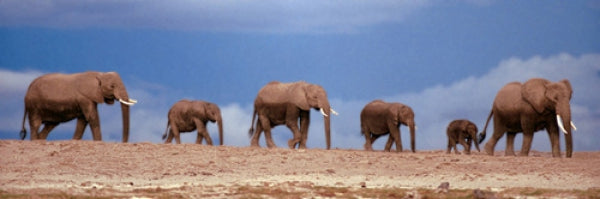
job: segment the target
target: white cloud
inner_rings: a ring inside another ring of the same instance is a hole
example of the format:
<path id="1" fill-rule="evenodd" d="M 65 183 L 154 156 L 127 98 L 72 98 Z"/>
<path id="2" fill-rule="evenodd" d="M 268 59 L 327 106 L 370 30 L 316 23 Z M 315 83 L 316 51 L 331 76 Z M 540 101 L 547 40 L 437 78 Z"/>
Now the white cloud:
<path id="1" fill-rule="evenodd" d="M 402 1 L 384 0 L 362 1 L 358 0 L 342 1 L 325 1 L 315 0 L 301 1 L 297 0 L 235 1 L 230 0 L 214 1 L 193 1 L 189 0 L 173 1 L 96 1 L 88 0 L 84 1 L 66 0 L 42 1 L 24 0 L 14 1 L 0 1 L 0 24 L 12 26 L 74 27 L 123 27 L 188 30 L 229 31 L 274 32 L 300 32 L 304 33 L 335 32 L 355 32 L 359 27 L 403 21 L 410 14 L 428 5 L 430 1 Z"/>

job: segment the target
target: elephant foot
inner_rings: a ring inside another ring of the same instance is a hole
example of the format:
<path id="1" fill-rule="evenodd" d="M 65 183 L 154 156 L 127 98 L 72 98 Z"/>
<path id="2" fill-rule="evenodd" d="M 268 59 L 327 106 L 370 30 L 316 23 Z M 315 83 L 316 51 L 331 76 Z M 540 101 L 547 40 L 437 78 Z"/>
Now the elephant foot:
<path id="1" fill-rule="evenodd" d="M 490 142 L 488 142 L 485 146 L 485 152 L 489 155 L 493 156 L 494 155 L 494 151 L 493 146 L 490 145 Z"/>
<path id="2" fill-rule="evenodd" d="M 518 154 L 520 155 L 518 156 L 527 157 L 528 156 L 528 152 L 522 152 Z"/>
<path id="3" fill-rule="evenodd" d="M 295 147 L 297 143 L 294 139 L 292 139 L 288 141 L 288 145 L 290 149 L 295 149 Z"/>
<path id="4" fill-rule="evenodd" d="M 505 153 L 505 156 L 516 156 L 516 155 L 514 151 L 508 151 L 508 149 Z M 524 154 L 520 153 L 521 156 Z M 527 156 L 527 155 L 528 154 L 524 155 Z"/>

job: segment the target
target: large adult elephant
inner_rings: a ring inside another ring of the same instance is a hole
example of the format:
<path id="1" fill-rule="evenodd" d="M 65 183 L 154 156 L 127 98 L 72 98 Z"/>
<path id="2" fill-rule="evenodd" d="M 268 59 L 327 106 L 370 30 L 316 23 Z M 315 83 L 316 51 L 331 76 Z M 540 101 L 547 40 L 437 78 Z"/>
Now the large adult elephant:
<path id="1" fill-rule="evenodd" d="M 327 97 L 326 91 L 320 86 L 302 81 L 290 83 L 283 83 L 275 81 L 269 83 L 260 89 L 254 102 L 254 108 L 252 122 L 249 132 L 251 136 L 251 146 L 258 146 L 259 137 L 261 132 L 264 130 L 268 148 L 276 147 L 271 136 L 271 128 L 280 125 L 284 124 L 293 132 L 293 138 L 288 141 L 289 148 L 294 149 L 297 144 L 299 148 L 306 148 L 306 143 L 310 118 L 310 108 L 319 110 L 324 117 L 324 126 L 327 149 L 330 149 L 330 113 L 337 114 L 331 107 Z M 254 122 L 257 115 L 256 131 L 254 131 Z M 301 124 L 298 128 L 298 120 Z"/>
<path id="2" fill-rule="evenodd" d="M 216 104 L 204 101 L 196 100 L 191 101 L 189 100 L 180 100 L 172 106 L 168 113 L 168 121 L 166 130 L 162 137 L 164 141 L 166 137 L 166 143 L 171 143 L 174 136 L 177 144 L 180 144 L 180 132 L 190 132 L 197 129 L 198 133 L 196 141 L 197 144 L 202 144 L 202 139 L 206 139 L 206 143 L 209 145 L 213 145 L 212 140 L 206 128 L 207 121 L 210 121 L 217 124 L 219 133 L 220 145 L 223 145 L 223 122 L 220 110 Z"/>
<path id="3" fill-rule="evenodd" d="M 544 129 L 546 129 L 550 139 L 553 157 L 560 157 L 559 128 L 565 133 L 566 151 L 566 157 L 571 157 L 573 148 L 571 128 L 575 128 L 571 120 L 570 100 L 573 92 L 570 82 L 565 79 L 558 82 L 552 82 L 548 80 L 539 78 L 533 78 L 522 84 L 518 82 L 509 83 L 499 90 L 495 98 L 492 109 L 488 117 L 484 128 L 479 137 L 480 144 L 485 139 L 487 127 L 491 117 L 494 116 L 494 132 L 492 136 L 485 146 L 485 150 L 489 155 L 493 155 L 495 146 L 498 140 L 507 132 L 507 141 L 505 155 L 515 155 L 514 150 L 514 139 L 517 132 L 523 132 L 523 142 L 520 154 L 522 156 L 527 156 L 529 152 L 533 138 L 534 132 Z"/>
<path id="4" fill-rule="evenodd" d="M 412 152 L 415 152 L 415 135 L 416 125 L 414 121 L 414 113 L 411 107 L 408 106 L 401 103 L 390 103 L 379 100 L 374 100 L 366 105 L 361 112 L 360 116 L 361 124 L 361 132 L 365 137 L 365 142 L 364 146 L 365 150 L 372 150 L 372 143 L 378 138 L 383 135 L 390 134 L 390 136 L 385 147 L 385 151 L 390 151 L 392 143 L 394 140 L 396 144 L 396 152 L 402 152 L 402 145 L 399 126 L 403 124 L 409 127 L 411 139 L 411 148 Z"/>
<path id="5" fill-rule="evenodd" d="M 31 135 L 31 140 L 42 139 L 46 139 L 49 132 L 59 124 L 77 118 L 77 123 L 73 139 L 80 140 L 82 137 L 86 126 L 89 124 L 93 136 L 93 140 L 98 141 L 102 140 L 97 104 L 102 103 L 113 104 L 116 99 L 121 103 L 123 130 L 123 136 L 122 141 L 127 143 L 129 135 L 129 107 L 138 101 L 130 99 L 123 83 L 117 72 L 83 72 L 83 73 L 67 74 L 54 73 L 41 76 L 35 79 L 30 85 L 25 96 L 25 112 L 23 118 L 22 129 L 20 135 L 22 140 L 26 137 L 25 122 L 27 115 L 29 120 Z M 43 123 L 44 127 L 41 132 L 37 132 Z"/>

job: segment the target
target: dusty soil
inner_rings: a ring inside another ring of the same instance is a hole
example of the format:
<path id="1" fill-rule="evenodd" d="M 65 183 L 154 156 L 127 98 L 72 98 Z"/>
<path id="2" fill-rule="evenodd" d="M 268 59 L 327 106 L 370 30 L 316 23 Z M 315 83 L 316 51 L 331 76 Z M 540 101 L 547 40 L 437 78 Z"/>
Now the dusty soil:
<path id="1" fill-rule="evenodd" d="M 504 157 L 502 152 L 497 152 L 495 157 L 476 152 L 471 155 L 446 154 L 443 150 L 394 153 L 377 151 L 373 152 L 358 150 L 336 149 L 329 150 L 317 149 L 299 150 L 220 146 L 211 146 L 188 144 L 174 145 L 146 143 L 111 143 L 87 141 L 30 141 L 0 140 L 0 197 L 116 197 L 129 198 L 133 197 L 168 198 L 176 197 L 191 198 L 203 197 L 216 198 L 238 198 L 269 197 L 282 198 L 331 197 L 353 198 L 454 197 L 485 196 L 489 197 L 550 196 L 558 197 L 593 198 L 600 197 L 600 152 L 575 152 L 572 158 L 552 158 L 550 153 L 533 151 L 529 157 Z M 449 182 L 449 193 L 437 187 L 443 182 Z"/>

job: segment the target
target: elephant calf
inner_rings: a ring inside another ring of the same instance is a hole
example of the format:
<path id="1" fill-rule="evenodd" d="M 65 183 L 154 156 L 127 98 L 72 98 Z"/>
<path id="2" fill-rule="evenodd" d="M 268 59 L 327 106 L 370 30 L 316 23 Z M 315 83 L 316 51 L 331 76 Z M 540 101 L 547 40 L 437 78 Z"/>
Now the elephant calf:
<path id="1" fill-rule="evenodd" d="M 459 143 L 462 145 L 466 154 L 470 154 L 470 150 L 472 142 L 476 137 L 478 130 L 476 125 L 470 121 L 465 119 L 455 120 L 450 123 L 447 128 L 448 146 L 447 151 L 448 155 L 451 151 L 453 147 L 456 154 L 461 154 L 457 149 L 456 145 Z M 479 147 L 479 143 L 475 140 L 475 145 L 478 151 L 480 151 Z"/>
<path id="2" fill-rule="evenodd" d="M 166 130 L 162 137 L 163 141 L 166 137 L 166 143 L 171 143 L 174 136 L 177 144 L 180 144 L 180 132 L 190 132 L 197 129 L 198 135 L 196 141 L 197 145 L 202 143 L 202 139 L 206 139 L 206 143 L 209 145 L 213 145 L 209 134 L 206 128 L 207 121 L 215 122 L 217 123 L 219 132 L 220 145 L 223 145 L 223 136 L 222 119 L 220 109 L 216 104 L 208 102 L 195 100 L 192 101 L 188 100 L 180 100 L 172 106 L 168 114 L 168 121 Z"/>

